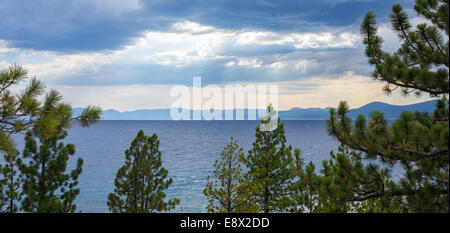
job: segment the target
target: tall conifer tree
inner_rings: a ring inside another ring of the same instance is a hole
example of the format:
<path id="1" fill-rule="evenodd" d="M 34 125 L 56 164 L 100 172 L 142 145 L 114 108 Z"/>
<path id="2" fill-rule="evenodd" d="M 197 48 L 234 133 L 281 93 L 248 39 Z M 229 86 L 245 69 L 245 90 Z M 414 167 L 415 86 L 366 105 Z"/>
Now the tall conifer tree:
<path id="1" fill-rule="evenodd" d="M 18 203 L 21 199 L 20 187 L 21 183 L 21 176 L 18 165 L 21 161 L 19 157 L 19 153 L 15 149 L 4 154 L 4 165 L 0 164 L 0 212 L 14 213 L 18 211 Z"/>
<path id="2" fill-rule="evenodd" d="M 165 201 L 166 195 L 164 191 L 172 184 L 172 179 L 168 178 L 168 170 L 162 167 L 162 158 L 159 149 L 159 141 L 156 134 L 149 136 L 145 136 L 144 132 L 140 130 L 135 138 L 132 142 L 130 148 L 125 151 L 125 165 L 118 170 L 116 175 L 114 192 L 109 194 L 107 204 L 110 210 L 115 213 L 145 213 L 167 211 L 174 208 L 180 202 L 176 198 Z"/>
<path id="3" fill-rule="evenodd" d="M 250 183 L 258 184 L 261 190 L 256 195 L 257 201 L 260 211 L 265 213 L 274 212 L 287 211 L 290 201 L 289 197 L 294 176 L 294 166 L 292 154 L 292 147 L 286 145 L 286 139 L 284 125 L 279 118 L 273 120 L 275 112 L 271 104 L 268 108 L 268 115 L 261 120 L 256 129 L 256 139 L 251 150 L 249 150 L 248 155 L 242 160 L 248 169 L 246 176 Z M 276 122 L 276 127 L 270 126 L 271 122 Z"/>
<path id="4" fill-rule="evenodd" d="M 206 187 L 203 192 L 208 199 L 207 211 L 215 213 L 239 213 L 258 212 L 258 206 L 253 203 L 256 201 L 254 194 L 258 192 L 258 186 L 247 181 L 243 176 L 243 170 L 240 159 L 244 156 L 243 149 L 237 144 L 237 140 L 231 138 L 231 142 L 225 147 L 221 154 L 221 159 L 215 161 L 214 166 L 215 170 L 213 172 L 215 176 L 211 179 L 208 175 Z"/>
<path id="5" fill-rule="evenodd" d="M 449 14 L 448 1 L 426 0 L 416 0 L 415 9 L 418 14 L 431 21 L 432 25 L 425 23 L 420 24 L 413 28 L 409 22 L 407 14 L 399 4 L 394 5 L 390 17 L 393 28 L 403 43 L 396 53 L 386 53 L 381 49 L 382 39 L 377 34 L 375 15 L 369 11 L 361 25 L 361 34 L 366 48 L 365 52 L 370 64 L 374 65 L 373 78 L 385 83 L 384 91 L 388 94 L 392 93 L 395 89 L 399 89 L 406 95 L 413 93 L 417 95 L 427 94 L 433 97 L 444 96 L 437 104 L 434 114 L 406 111 L 390 125 L 382 113 L 378 111 L 372 112 L 369 121 L 361 114 L 354 123 L 347 115 L 349 108 L 346 102 L 340 102 L 338 109 L 330 109 L 330 118 L 327 122 L 329 134 L 335 137 L 345 146 L 360 152 L 364 159 L 386 165 L 384 169 L 377 169 L 372 165 L 362 168 L 356 163 L 346 163 L 350 166 L 334 166 L 335 175 L 329 177 L 336 181 L 348 179 L 358 183 L 353 185 L 351 190 L 343 186 L 338 195 L 346 194 L 345 199 L 349 202 L 362 202 L 366 207 L 378 202 L 378 210 L 386 209 L 394 200 L 398 205 L 396 210 L 414 212 L 449 212 L 449 178 L 448 147 L 449 133 L 448 102 L 445 97 L 449 95 L 449 47 L 448 36 Z M 389 166 L 400 163 L 405 170 L 404 177 L 396 183 L 386 177 L 389 173 Z M 360 169 L 359 175 L 353 169 Z"/>
<path id="6" fill-rule="evenodd" d="M 22 66 L 13 64 L 1 69 L 0 72 L 0 152 L 3 156 L 3 165 L 0 173 L 0 210 L 11 212 L 17 211 L 17 204 L 21 201 L 21 197 L 18 186 L 24 185 L 24 182 L 30 182 L 21 179 L 25 177 L 18 165 L 27 163 L 27 159 L 32 159 L 31 153 L 25 160 L 23 155 L 18 155 L 14 143 L 11 139 L 12 134 L 27 132 L 37 138 L 44 144 L 63 138 L 67 134 L 66 130 L 72 126 L 72 120 L 77 120 L 84 127 L 88 127 L 99 120 L 102 111 L 99 107 L 87 106 L 80 115 L 76 116 L 73 115 L 71 106 L 62 102 L 62 97 L 58 92 L 53 90 L 47 93 L 44 98 L 41 98 L 44 93 L 45 85 L 33 77 L 22 91 L 14 91 L 14 86 L 28 79 L 27 72 Z M 37 209 L 30 208 L 29 211 L 37 211 Z M 1 203 L 8 203 L 3 205 L 2 210 Z M 51 211 L 47 209 L 41 211 Z M 61 164 L 62 167 L 66 166 Z"/>
<path id="7" fill-rule="evenodd" d="M 23 158 L 28 162 L 20 164 L 20 170 L 24 177 L 22 189 L 22 193 L 24 197 L 21 203 L 22 209 L 26 212 L 49 213 L 71 213 L 76 211 L 76 206 L 74 203 L 76 197 L 80 191 L 77 187 L 78 183 L 78 178 L 82 171 L 83 160 L 78 158 L 75 169 L 67 173 L 67 164 L 69 157 L 75 154 L 75 148 L 73 144 L 65 144 L 58 141 L 66 136 L 65 135 L 58 138 L 54 138 L 40 139 L 39 145 L 31 133 L 27 133 L 25 140 L 25 148 L 23 152 Z"/>
<path id="8" fill-rule="evenodd" d="M 294 149 L 294 158 L 295 168 L 294 172 L 295 176 L 295 181 L 292 185 L 291 201 L 289 209 L 290 212 L 302 213 L 306 212 L 308 213 L 317 212 L 317 201 L 318 197 L 317 194 L 319 186 L 319 177 L 315 173 L 315 165 L 311 162 L 306 166 L 304 168 L 304 161 L 301 155 L 301 149 Z"/>

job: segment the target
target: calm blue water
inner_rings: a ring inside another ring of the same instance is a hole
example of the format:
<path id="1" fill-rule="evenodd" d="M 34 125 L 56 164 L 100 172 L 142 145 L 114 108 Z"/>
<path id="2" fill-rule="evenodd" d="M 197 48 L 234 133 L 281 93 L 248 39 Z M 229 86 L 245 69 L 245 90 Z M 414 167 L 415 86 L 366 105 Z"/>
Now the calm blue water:
<path id="1" fill-rule="evenodd" d="M 259 121 L 102 121 L 89 128 L 82 128 L 76 122 L 69 132 L 69 136 L 63 141 L 75 144 L 76 148 L 76 155 L 70 159 L 72 167 L 76 160 L 74 157 L 82 157 L 84 161 L 83 172 L 79 179 L 79 187 L 81 192 L 76 201 L 79 210 L 83 212 L 109 212 L 106 203 L 108 194 L 113 191 L 115 174 L 118 168 L 122 167 L 124 160 L 124 152 L 129 146 L 139 130 L 143 129 L 148 136 L 156 132 L 161 143 L 159 148 L 162 152 L 163 166 L 169 170 L 169 175 L 174 181 L 166 193 L 169 198 L 176 197 L 180 199 L 180 205 L 172 212 L 204 212 L 207 202 L 202 192 L 206 182 L 206 177 L 212 174 L 212 166 L 215 160 L 219 158 L 221 152 L 225 145 L 229 143 L 231 135 L 238 140 L 239 145 L 248 151 L 254 139 L 255 127 Z M 324 121 L 320 120 L 284 120 L 287 140 L 294 148 L 301 148 L 303 156 L 306 162 L 312 161 L 319 167 L 322 160 L 329 159 L 329 151 L 338 148 L 338 142 L 327 135 Z M 19 148 L 23 148 L 23 140 L 21 135 L 15 135 Z"/>

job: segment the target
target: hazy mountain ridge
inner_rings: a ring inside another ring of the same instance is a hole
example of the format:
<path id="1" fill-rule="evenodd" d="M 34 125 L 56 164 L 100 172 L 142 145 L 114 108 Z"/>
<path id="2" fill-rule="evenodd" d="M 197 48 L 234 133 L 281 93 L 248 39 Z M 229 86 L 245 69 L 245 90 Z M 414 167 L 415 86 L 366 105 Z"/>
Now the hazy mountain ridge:
<path id="1" fill-rule="evenodd" d="M 356 118 L 359 114 L 363 114 L 369 116 L 371 111 L 378 110 L 384 112 L 386 118 L 396 118 L 400 115 L 402 111 L 411 111 L 428 112 L 432 113 L 435 109 L 437 100 L 432 100 L 415 104 L 398 106 L 400 105 L 393 105 L 381 102 L 372 102 L 359 108 L 351 109 L 348 115 L 349 117 Z M 102 117 L 103 120 L 171 120 L 170 113 L 170 109 L 153 109 L 129 111 L 122 112 L 112 109 L 108 109 L 103 112 Z M 285 111 L 279 111 L 279 116 L 283 119 L 325 119 L 329 117 L 329 107 L 325 108 L 296 108 L 298 107 Z M 222 110 L 222 118 L 225 119 L 225 113 L 233 110 L 233 116 L 236 116 L 236 109 L 232 110 Z M 248 119 L 249 111 L 250 110 L 244 109 L 244 119 Z M 82 110 L 82 108 L 74 108 L 75 114 L 79 114 Z M 191 118 L 193 116 L 194 110 L 189 110 Z M 258 119 L 260 114 L 256 114 Z"/>

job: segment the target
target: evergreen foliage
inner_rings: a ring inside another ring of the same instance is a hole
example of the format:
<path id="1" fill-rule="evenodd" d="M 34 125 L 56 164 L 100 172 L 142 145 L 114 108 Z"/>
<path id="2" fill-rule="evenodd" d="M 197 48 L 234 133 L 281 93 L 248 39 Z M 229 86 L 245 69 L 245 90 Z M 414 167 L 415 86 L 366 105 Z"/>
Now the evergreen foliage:
<path id="1" fill-rule="evenodd" d="M 392 54 L 382 51 L 381 47 L 383 40 L 377 34 L 376 22 L 374 12 L 367 13 L 361 26 L 361 33 L 363 42 L 366 46 L 365 54 L 369 59 L 369 63 L 374 65 L 375 69 L 373 73 L 374 78 L 385 83 L 384 91 L 388 94 L 392 93 L 395 89 L 400 88 L 404 94 L 414 93 L 418 95 L 426 93 L 432 96 L 448 95 L 449 91 L 449 80 L 448 68 L 449 64 L 448 29 L 448 1 L 428 0 L 416 0 L 415 8 L 418 14 L 432 20 L 434 25 L 429 25 L 426 23 L 419 24 L 414 30 L 410 24 L 407 14 L 399 4 L 394 5 L 390 17 L 393 29 L 403 42 L 398 51 Z"/>
<path id="2" fill-rule="evenodd" d="M 301 213 L 311 213 L 316 212 L 317 200 L 317 188 L 319 180 L 318 181 L 319 176 L 315 172 L 315 166 L 311 161 L 305 168 L 303 158 L 301 158 L 301 149 L 295 149 L 294 154 L 294 158 L 295 168 L 294 173 L 296 180 L 292 185 L 292 192 L 290 196 L 291 201 L 290 206 L 288 209 L 290 212 Z"/>
<path id="3" fill-rule="evenodd" d="M 56 142 L 67 135 L 67 129 L 71 127 L 73 119 L 79 121 L 83 127 L 87 127 L 98 121 L 102 112 L 101 108 L 89 106 L 78 116 L 73 116 L 71 105 L 62 102 L 62 97 L 59 92 L 52 90 L 48 92 L 43 97 L 45 87 L 43 83 L 32 77 L 27 86 L 22 91 L 13 91 L 14 87 L 28 78 L 27 71 L 22 66 L 13 64 L 0 70 L 0 154 L 4 155 L 0 171 L 0 211 L 15 212 L 19 209 L 17 204 L 21 201 L 25 212 L 74 212 L 76 207 L 72 203 L 78 191 L 74 187 L 76 183 L 76 179 L 81 171 L 81 161 L 75 170 L 69 175 L 64 173 L 67 163 L 68 156 L 74 153 L 74 145 L 65 145 Z M 27 139 L 28 147 L 21 156 L 18 152 L 10 135 L 27 132 Z M 34 137 L 40 141 L 39 152 L 36 144 Z M 34 187 L 36 181 L 40 184 L 39 188 Z M 18 191 L 22 185 L 23 195 Z M 45 172 L 41 169 L 45 167 Z M 26 198 L 21 199 L 22 195 Z M 53 175 L 57 177 L 48 177 Z"/>
<path id="4" fill-rule="evenodd" d="M 22 210 L 26 212 L 41 213 L 72 213 L 76 211 L 76 207 L 74 200 L 80 191 L 77 187 L 78 183 L 78 178 L 82 171 L 83 160 L 78 158 L 75 168 L 69 172 L 66 172 L 68 159 L 75 154 L 75 146 L 72 144 L 65 144 L 58 141 L 64 138 L 66 134 L 61 135 L 57 138 L 40 139 L 39 145 L 30 131 L 25 138 L 25 148 L 23 152 L 23 159 L 28 162 L 19 164 L 21 173 L 24 177 L 23 179 L 22 194 L 24 197 L 21 203 Z"/>
<path id="5" fill-rule="evenodd" d="M 18 170 L 18 165 L 21 161 L 19 157 L 19 153 L 15 151 L 13 151 L 4 154 L 4 165 L 0 164 L 0 173 L 1 177 L 0 182 L 0 212 L 4 212 L 13 213 L 17 212 L 19 208 L 17 204 L 21 199 L 20 185 L 21 177 Z"/>
<path id="6" fill-rule="evenodd" d="M 118 170 L 116 175 L 114 192 L 109 194 L 107 204 L 110 210 L 115 213 L 145 213 L 161 211 L 167 211 L 175 207 L 180 202 L 176 198 L 165 201 L 166 194 L 163 192 L 172 184 L 172 179 L 168 178 L 168 171 L 162 165 L 161 153 L 159 150 L 159 141 L 156 134 L 149 136 L 145 136 L 144 132 L 140 130 L 135 138 L 132 142 L 130 148 L 125 151 L 125 165 Z"/>
<path id="7" fill-rule="evenodd" d="M 284 125 L 279 118 L 272 119 L 276 113 L 271 105 L 268 108 L 268 115 L 260 121 L 255 133 L 256 139 L 251 150 L 248 151 L 248 156 L 242 159 L 249 171 L 244 175 L 250 183 L 258 185 L 260 190 L 255 194 L 257 203 L 260 210 L 265 213 L 274 212 L 280 212 L 287 211 L 291 201 L 289 196 L 291 192 L 295 169 L 292 154 L 292 147 L 286 145 L 286 139 Z M 276 122 L 275 128 L 271 126 L 271 122 Z"/>
<path id="8" fill-rule="evenodd" d="M 330 194 L 318 194 L 325 197 L 332 196 L 336 200 L 341 200 L 339 205 L 332 206 L 331 211 L 350 211 L 349 206 L 366 207 L 357 211 L 365 211 L 438 212 L 448 212 L 449 202 L 448 192 L 449 188 L 448 138 L 449 132 L 448 115 L 449 111 L 446 97 L 449 93 L 448 56 L 448 1 L 426 0 L 416 0 L 415 9 L 419 14 L 432 21 L 433 25 L 419 24 L 414 30 L 409 22 L 407 15 L 399 4 L 394 5 L 390 17 L 393 28 L 404 43 L 397 52 L 391 54 L 381 50 L 382 40 L 377 34 L 375 16 L 372 12 L 368 12 L 361 26 L 361 32 L 370 64 L 374 65 L 373 78 L 386 83 L 384 90 L 388 95 L 399 87 L 405 95 L 412 93 L 419 95 L 425 93 L 435 97 L 441 96 L 434 114 L 406 111 L 390 125 L 379 110 L 372 112 L 369 121 L 362 115 L 358 116 L 354 123 L 347 115 L 349 107 L 345 101 L 340 102 L 338 109 L 330 109 L 330 117 L 327 123 L 328 133 L 337 139 L 346 147 L 357 152 L 346 153 L 344 148 L 333 158 L 337 163 L 324 163 L 325 181 L 329 182 Z M 389 168 L 398 163 L 405 169 L 404 178 L 395 182 L 389 178 Z M 370 160 L 374 163 L 366 165 Z M 381 170 L 375 163 L 382 166 Z"/>
<path id="9" fill-rule="evenodd" d="M 213 166 L 215 167 L 213 181 L 208 175 L 206 187 L 203 192 L 208 199 L 207 211 L 214 213 L 247 213 L 258 212 L 258 206 L 254 204 L 256 198 L 253 194 L 258 192 L 258 186 L 255 185 L 245 180 L 243 176 L 243 170 L 240 159 L 244 156 L 243 149 L 239 147 L 236 140 L 231 137 L 231 141 L 224 149 L 221 154 L 221 160 L 216 160 Z"/>
<path id="10" fill-rule="evenodd" d="M 70 127 L 71 120 L 79 120 L 83 126 L 89 126 L 99 120 L 102 111 L 100 108 L 91 106 L 86 107 L 81 115 L 77 116 L 73 116 L 71 106 L 62 102 L 62 96 L 57 91 L 53 90 L 49 91 L 45 96 L 43 101 L 40 101 L 40 97 L 44 94 L 45 87 L 42 82 L 33 77 L 22 91 L 12 92 L 12 88 L 28 78 L 28 72 L 22 66 L 14 64 L 0 70 L 0 151 L 4 152 L 12 149 L 12 143 L 9 136 L 12 134 L 23 132 L 39 127 L 41 134 L 47 134 L 47 136 L 53 136 L 57 137 L 58 133 Z"/>

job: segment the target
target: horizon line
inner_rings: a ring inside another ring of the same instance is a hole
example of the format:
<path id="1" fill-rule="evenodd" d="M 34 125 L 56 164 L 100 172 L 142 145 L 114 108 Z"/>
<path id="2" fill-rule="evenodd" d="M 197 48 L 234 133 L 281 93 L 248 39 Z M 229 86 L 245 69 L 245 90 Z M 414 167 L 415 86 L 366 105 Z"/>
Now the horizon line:
<path id="1" fill-rule="evenodd" d="M 121 111 L 113 108 L 109 108 L 102 111 L 116 111 L 121 113 L 130 112 L 141 111 L 160 110 L 181 109 L 183 109 L 191 111 L 199 111 L 208 110 L 206 109 L 194 109 L 178 108 L 174 108 L 168 107 L 170 108 L 144 108 L 140 109 L 130 110 Z M 440 99 L 441 98 L 435 98 L 437 99 L 428 100 L 420 102 L 409 104 L 400 105 L 396 104 L 392 104 L 380 101 L 375 101 L 359 106 L 361 107 L 350 108 L 350 110 L 357 109 L 366 106 L 370 104 L 379 103 L 398 107 L 407 106 L 424 103 L 436 101 Z M 289 109 L 282 110 L 278 110 L 278 112 L 283 111 L 289 111 L 295 109 L 301 109 L 305 110 L 310 109 L 318 109 L 323 110 L 333 108 L 337 108 L 335 107 L 331 107 L 327 106 L 329 107 L 305 107 L 307 108 L 301 107 L 293 107 Z M 219 111 L 224 111 L 245 110 L 253 110 L 257 111 L 262 110 L 260 111 L 266 110 L 266 108 L 262 109 L 254 108 L 234 108 L 232 109 L 219 109 Z M 83 109 L 86 107 L 74 107 L 71 109 Z M 447 102 L 449 101 L 448 99 Z"/>

